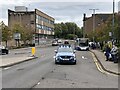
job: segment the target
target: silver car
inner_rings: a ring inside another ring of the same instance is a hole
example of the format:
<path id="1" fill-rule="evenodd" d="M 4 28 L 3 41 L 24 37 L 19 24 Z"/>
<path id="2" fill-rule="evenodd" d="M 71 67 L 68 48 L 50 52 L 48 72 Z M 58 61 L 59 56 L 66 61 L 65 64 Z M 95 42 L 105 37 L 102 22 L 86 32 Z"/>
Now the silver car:
<path id="1" fill-rule="evenodd" d="M 55 59 L 55 64 L 65 63 L 68 64 L 66 63 L 72 64 L 76 64 L 76 59 L 75 50 L 74 50 L 69 46 L 65 46 L 67 45 L 63 46 L 62 46 L 57 49 L 59 50 L 55 50 L 56 53 L 54 57 Z"/>

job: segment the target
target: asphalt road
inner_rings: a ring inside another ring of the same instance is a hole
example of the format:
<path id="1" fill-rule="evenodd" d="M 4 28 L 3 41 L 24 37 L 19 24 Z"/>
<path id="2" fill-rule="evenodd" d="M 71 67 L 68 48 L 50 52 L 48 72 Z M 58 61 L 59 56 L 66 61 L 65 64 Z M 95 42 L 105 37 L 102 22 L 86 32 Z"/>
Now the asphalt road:
<path id="1" fill-rule="evenodd" d="M 3 88 L 118 88 L 118 78 L 119 77 L 115 76 L 104 74 L 98 71 L 94 62 L 91 54 L 87 51 L 78 51 L 76 52 L 77 56 L 77 64 L 75 65 L 55 65 L 54 62 L 53 56 L 55 55 L 54 50 L 58 47 L 48 47 L 44 48 L 37 48 L 37 52 L 36 54 L 38 57 L 39 58 L 29 61 L 19 64 L 6 68 L 5 67 L 2 71 L 2 84 Z"/>

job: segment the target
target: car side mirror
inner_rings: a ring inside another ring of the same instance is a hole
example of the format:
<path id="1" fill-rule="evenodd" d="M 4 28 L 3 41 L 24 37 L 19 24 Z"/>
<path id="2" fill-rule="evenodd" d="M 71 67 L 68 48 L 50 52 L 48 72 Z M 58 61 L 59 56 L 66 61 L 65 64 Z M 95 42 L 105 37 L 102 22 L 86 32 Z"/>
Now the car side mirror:
<path id="1" fill-rule="evenodd" d="M 57 50 L 53 50 L 55 51 L 56 54 L 57 52 Z"/>
<path id="2" fill-rule="evenodd" d="M 76 51 L 77 50 L 72 51 L 75 53 Z"/>
<path id="3" fill-rule="evenodd" d="M 57 57 L 53 56 L 54 59 Z"/>

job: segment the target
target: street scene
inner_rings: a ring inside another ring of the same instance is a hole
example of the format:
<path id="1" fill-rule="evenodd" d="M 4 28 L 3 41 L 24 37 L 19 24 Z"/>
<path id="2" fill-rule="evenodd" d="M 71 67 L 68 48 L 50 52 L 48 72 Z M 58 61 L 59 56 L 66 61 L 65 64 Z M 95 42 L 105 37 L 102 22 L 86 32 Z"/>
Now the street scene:
<path id="1" fill-rule="evenodd" d="M 9 6 L 7 1 L 2 2 L 0 12 L 2 12 L 0 19 L 0 83 L 0 87 L 2 90 L 25 89 L 29 90 L 40 89 L 64 89 L 68 89 L 93 90 L 91 89 L 100 90 L 120 90 L 119 83 L 120 69 L 119 65 L 120 59 L 120 21 L 120 0 L 102 1 L 86 1 L 74 2 L 76 1 L 64 2 L 59 1 L 57 2 L 45 2 L 35 1 L 29 0 L 31 2 L 19 0 L 16 4 L 15 0 L 11 1 Z"/>

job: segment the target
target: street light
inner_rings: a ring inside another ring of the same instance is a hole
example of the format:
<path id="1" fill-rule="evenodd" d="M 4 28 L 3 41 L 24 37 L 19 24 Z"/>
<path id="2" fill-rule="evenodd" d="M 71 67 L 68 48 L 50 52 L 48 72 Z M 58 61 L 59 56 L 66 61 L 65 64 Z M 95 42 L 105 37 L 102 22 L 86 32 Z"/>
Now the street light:
<path id="1" fill-rule="evenodd" d="M 115 0 L 113 0 L 113 13 L 112 26 L 112 38 L 114 41 L 114 10 L 115 4 Z"/>
<path id="2" fill-rule="evenodd" d="M 95 11 L 100 9 L 88 9 L 93 11 L 93 32 L 94 34 L 95 28 Z M 93 42 L 95 41 L 94 38 L 95 38 L 93 34 Z"/>

